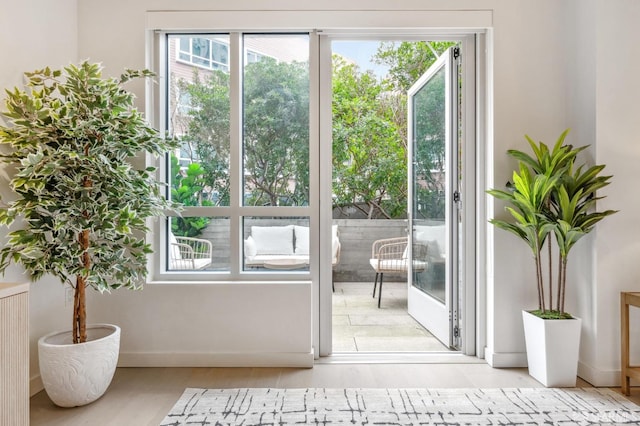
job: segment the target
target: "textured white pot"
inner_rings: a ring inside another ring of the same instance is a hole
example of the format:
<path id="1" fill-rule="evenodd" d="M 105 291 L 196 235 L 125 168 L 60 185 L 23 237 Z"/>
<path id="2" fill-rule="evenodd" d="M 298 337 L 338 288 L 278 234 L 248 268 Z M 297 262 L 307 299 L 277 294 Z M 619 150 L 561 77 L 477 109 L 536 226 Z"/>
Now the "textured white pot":
<path id="1" fill-rule="evenodd" d="M 581 318 L 562 320 L 544 320 L 526 311 L 522 311 L 529 373 L 534 378 L 547 387 L 575 387 L 576 383 L 581 325 Z"/>
<path id="2" fill-rule="evenodd" d="M 57 405 L 63 407 L 72 407 L 84 405 L 94 401 L 103 395 L 112 380 L 118 359 L 121 329 L 117 325 L 102 324 L 87 325 L 87 342 L 78 344 L 72 344 L 72 331 L 55 332 L 42 337 L 38 342 L 40 374 L 46 391 L 51 400 Z"/>

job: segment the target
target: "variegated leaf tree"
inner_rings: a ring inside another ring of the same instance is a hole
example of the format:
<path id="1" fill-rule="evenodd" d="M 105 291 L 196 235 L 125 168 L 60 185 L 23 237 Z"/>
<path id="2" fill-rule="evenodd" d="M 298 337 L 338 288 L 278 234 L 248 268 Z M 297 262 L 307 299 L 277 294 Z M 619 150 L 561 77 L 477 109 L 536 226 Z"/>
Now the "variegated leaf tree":
<path id="1" fill-rule="evenodd" d="M 0 253 L 0 271 L 4 272 L 11 262 L 21 264 L 35 281 L 49 273 L 74 288 L 73 343 L 86 342 L 86 315 L 85 288 L 90 287 L 102 292 L 122 287 L 135 289 L 141 286 L 147 274 L 147 257 L 152 248 L 145 240 L 148 218 L 162 214 L 172 204 L 165 199 L 152 167 L 141 170 L 134 168 L 129 160 L 144 153 L 159 156 L 175 147 L 174 141 L 165 139 L 147 123 L 144 117 L 134 106 L 134 95 L 123 88 L 124 83 L 134 78 L 148 78 L 152 72 L 128 70 L 118 78 L 104 78 L 100 64 L 84 62 L 78 65 L 70 65 L 61 70 L 44 69 L 26 73 L 26 89 L 6 90 L 5 110 L 6 126 L 0 126 L 0 144 L 5 146 L 1 158 L 4 163 L 13 166 L 5 176 L 14 195 L 0 206 L 0 224 L 10 228 Z"/>

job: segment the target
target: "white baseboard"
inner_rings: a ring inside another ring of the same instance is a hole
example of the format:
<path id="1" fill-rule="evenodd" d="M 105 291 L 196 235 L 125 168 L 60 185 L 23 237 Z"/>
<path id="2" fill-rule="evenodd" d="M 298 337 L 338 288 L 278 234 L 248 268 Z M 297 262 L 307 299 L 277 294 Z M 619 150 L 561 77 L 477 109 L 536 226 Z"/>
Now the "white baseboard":
<path id="1" fill-rule="evenodd" d="M 43 383 L 40 375 L 39 374 L 36 376 L 31 378 L 29 386 L 30 396 L 31 397 L 33 396 L 44 389 Z"/>
<path id="2" fill-rule="evenodd" d="M 491 367 L 498 368 L 512 368 L 527 367 L 527 360 L 525 352 L 505 353 L 497 352 L 493 352 L 490 348 L 486 347 L 485 350 L 485 358 L 487 362 Z"/>
<path id="3" fill-rule="evenodd" d="M 287 367 L 312 368 L 314 364 L 314 352 L 308 353 L 207 353 L 120 353 L 117 367 Z M 43 383 L 40 374 L 31 378 L 29 390 L 31 397 L 44 389 Z"/>
<path id="4" fill-rule="evenodd" d="M 140 352 L 120 353 L 117 367 L 289 367 L 312 368 L 314 364 L 314 351 L 307 353 L 148 353 Z"/>
<path id="5" fill-rule="evenodd" d="M 596 387 L 619 387 L 621 384 L 620 370 L 601 370 L 580 361 L 578 363 L 578 376 L 592 385 Z M 640 385 L 640 382 L 631 379 L 631 385 L 636 386 Z"/>
<path id="6" fill-rule="evenodd" d="M 620 386 L 620 370 L 601 370 L 580 361 L 578 361 L 578 367 L 577 376 L 586 381 L 590 384 L 596 387 L 616 387 Z M 526 353 L 495 353 L 489 350 L 489 348 L 485 348 L 485 356 L 488 364 L 495 368 L 527 367 L 527 362 Z M 632 381 L 632 386 L 640 386 L 640 382 Z"/>

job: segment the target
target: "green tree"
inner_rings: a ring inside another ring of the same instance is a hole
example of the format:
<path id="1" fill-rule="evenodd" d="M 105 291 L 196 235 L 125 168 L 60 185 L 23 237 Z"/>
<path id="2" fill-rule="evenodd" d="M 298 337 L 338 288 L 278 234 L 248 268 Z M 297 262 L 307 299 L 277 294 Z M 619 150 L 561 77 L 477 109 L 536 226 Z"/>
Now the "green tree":
<path id="1" fill-rule="evenodd" d="M 337 55 L 333 57 L 333 100 L 332 104 L 333 124 L 333 188 L 336 206 L 341 207 L 352 206 L 360 210 L 369 218 L 391 218 L 401 216 L 406 210 L 406 138 L 401 138 L 402 130 L 398 126 L 393 106 L 396 102 L 389 81 L 378 81 L 372 72 L 361 73 L 356 65 L 349 64 Z"/>
<path id="2" fill-rule="evenodd" d="M 199 163 L 191 163 L 182 171 L 177 158 L 173 154 L 171 157 L 171 171 L 172 175 L 171 186 L 171 200 L 184 206 L 212 206 L 214 203 L 205 197 L 205 191 L 206 183 L 204 177 L 207 173 Z M 206 226 L 210 223 L 211 219 L 207 217 L 176 217 L 171 219 L 171 230 L 174 235 L 189 237 L 196 237 L 200 235 Z"/>
<path id="3" fill-rule="evenodd" d="M 380 81 L 371 72 L 362 72 L 355 66 L 334 58 L 333 81 L 333 155 L 335 207 L 354 206 L 370 218 L 385 218 L 402 217 L 406 214 L 407 90 L 452 42 L 404 42 L 400 43 L 382 43 L 373 59 L 390 67 L 389 76 Z M 246 202 L 250 205 L 303 205 L 308 203 L 309 191 L 309 98 L 308 64 L 279 62 L 269 58 L 245 66 L 243 93 L 243 144 Z M 192 83 L 176 82 L 178 97 L 184 92 L 189 100 L 187 131 L 180 139 L 191 154 L 191 160 L 200 164 L 204 172 L 202 179 L 206 187 L 216 194 L 214 201 L 217 205 L 229 205 L 229 168 L 230 130 L 229 75 L 221 71 L 214 71 L 204 77 L 196 73 Z M 436 200 L 427 203 L 439 212 L 439 198 L 438 177 L 431 172 L 443 166 L 444 140 L 440 138 L 418 146 L 421 167 L 418 174 L 430 184 L 421 188 L 423 200 Z"/>
<path id="4" fill-rule="evenodd" d="M 246 201 L 249 205 L 303 205 L 308 203 L 309 191 L 309 90 L 308 67 L 307 63 L 294 63 L 278 62 L 271 58 L 264 58 L 258 62 L 245 66 L 244 83 L 243 152 L 245 173 L 245 191 L 251 194 Z M 200 164 L 204 172 L 201 177 L 203 183 L 216 193 L 216 205 L 229 205 L 230 111 L 230 98 L 229 75 L 221 71 L 215 71 L 205 78 L 195 72 L 193 82 L 177 82 L 178 90 L 188 94 L 189 104 L 187 133 L 181 137 L 182 144 L 191 148 L 193 153 L 192 160 Z"/>
<path id="5" fill-rule="evenodd" d="M 444 101 L 444 81 L 443 76 L 436 75 L 425 89 L 417 94 L 414 151 L 414 180 L 417 184 L 415 190 L 416 201 L 421 205 L 420 216 L 425 218 L 440 219 L 444 217 L 445 210 L 443 193 L 444 185 L 442 178 L 445 168 L 445 145 L 443 105 Z M 388 79 L 398 95 L 398 103 L 405 108 L 398 116 L 398 126 L 403 129 L 407 129 L 406 94 L 413 85 L 448 48 L 455 46 L 455 42 L 420 41 L 416 42 L 382 42 L 374 57 L 374 61 L 389 66 Z M 405 133 L 402 137 L 407 138 Z"/>
<path id="6" fill-rule="evenodd" d="M 179 94 L 186 94 L 186 104 L 182 108 L 189 108 L 186 112 L 187 119 L 186 132 L 180 139 L 183 149 L 189 153 L 191 161 L 199 164 L 203 172 L 199 178 L 215 197 L 209 198 L 214 205 L 228 206 L 230 186 L 229 173 L 230 141 L 230 126 L 229 75 L 222 71 L 215 71 L 203 78 L 196 68 L 193 77 L 193 82 L 189 83 L 183 80 L 175 83 Z M 190 205 L 203 205 L 201 204 L 186 204 Z"/>
<path id="7" fill-rule="evenodd" d="M 456 42 L 419 41 L 417 42 L 382 42 L 373 58 L 376 63 L 387 65 L 389 67 L 388 78 L 393 84 L 395 89 L 405 94 L 411 87 L 442 54 L 450 47 L 454 46 Z"/>
<path id="8" fill-rule="evenodd" d="M 308 64 L 279 62 L 271 58 L 264 58 L 259 61 L 246 66 L 244 77 L 244 150 L 245 169 L 248 173 L 245 178 L 245 190 L 250 191 L 252 196 L 246 202 L 251 205 L 308 205 L 309 190 L 309 87 Z"/>
<path id="9" fill-rule="evenodd" d="M 373 58 L 377 63 L 389 66 L 388 76 L 379 81 L 372 72 L 361 72 L 356 66 L 334 57 L 333 80 L 333 156 L 335 207 L 353 206 L 364 212 L 368 218 L 396 218 L 406 215 L 407 181 L 406 177 L 407 143 L 407 91 L 427 70 L 453 42 L 382 42 Z M 417 200 L 423 207 L 420 213 L 430 218 L 440 218 L 444 216 L 444 202 L 442 198 L 445 145 L 444 135 L 442 131 L 444 116 L 438 113 L 444 100 L 443 83 L 436 79 L 427 92 L 423 93 L 424 101 L 416 115 L 419 119 L 416 124 L 417 136 L 415 150 L 416 163 L 414 168 Z"/>

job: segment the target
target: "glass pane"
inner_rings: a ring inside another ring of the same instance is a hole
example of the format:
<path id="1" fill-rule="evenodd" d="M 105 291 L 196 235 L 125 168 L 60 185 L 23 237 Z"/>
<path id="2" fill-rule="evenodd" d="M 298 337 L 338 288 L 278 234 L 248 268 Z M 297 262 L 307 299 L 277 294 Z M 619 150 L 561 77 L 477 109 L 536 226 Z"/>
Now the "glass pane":
<path id="1" fill-rule="evenodd" d="M 245 217 L 243 221 L 244 259 L 244 271 L 271 271 L 275 272 L 292 271 L 309 271 L 309 217 L 300 218 L 288 217 L 283 218 Z"/>
<path id="2" fill-rule="evenodd" d="M 173 217 L 168 219 L 170 228 L 168 242 L 168 261 L 167 270 L 172 271 L 193 271 L 197 270 L 210 271 L 229 271 L 230 267 L 230 219 L 225 217 Z"/>
<path id="3" fill-rule="evenodd" d="M 181 52 L 186 52 L 184 53 L 190 54 L 190 37 L 186 36 L 182 36 L 180 37 L 179 38 L 179 48 Z"/>
<path id="4" fill-rule="evenodd" d="M 210 49 L 211 41 L 207 39 L 203 38 L 193 38 L 192 41 L 192 51 L 193 55 L 202 58 L 206 59 L 210 59 L 211 55 Z"/>
<path id="5" fill-rule="evenodd" d="M 220 65 L 227 67 L 229 63 L 228 52 L 228 45 L 219 42 L 213 41 L 213 61 Z"/>
<path id="6" fill-rule="evenodd" d="M 244 71 L 243 103 L 244 107 L 243 150 L 245 205 L 260 206 L 297 206 L 309 204 L 309 69 L 308 65 L 309 35 L 244 35 L 244 48 L 263 56 L 260 61 L 245 64 Z"/>
<path id="7" fill-rule="evenodd" d="M 171 169 L 170 173 L 171 195 L 173 199 L 187 206 L 229 206 L 229 192 L 230 188 L 229 171 L 230 139 L 230 93 L 229 75 L 226 70 L 208 70 L 176 60 L 176 47 L 170 49 L 169 62 L 169 132 L 181 141 L 181 147 L 171 155 Z M 202 36 L 194 38 L 194 50 L 197 44 L 199 54 L 208 54 L 210 40 Z M 214 39 L 229 44 L 229 35 L 216 35 Z M 182 43 L 186 36 L 170 36 Z M 174 46 L 178 43 L 172 42 L 169 46 Z"/>
<path id="8" fill-rule="evenodd" d="M 414 270 L 413 285 L 438 300 L 445 302 L 445 252 L 446 254 L 445 194 L 446 172 L 445 168 L 446 136 L 445 67 L 438 70 L 434 75 L 413 97 L 414 173 L 413 179 L 414 213 L 414 262 L 427 266 Z"/>

